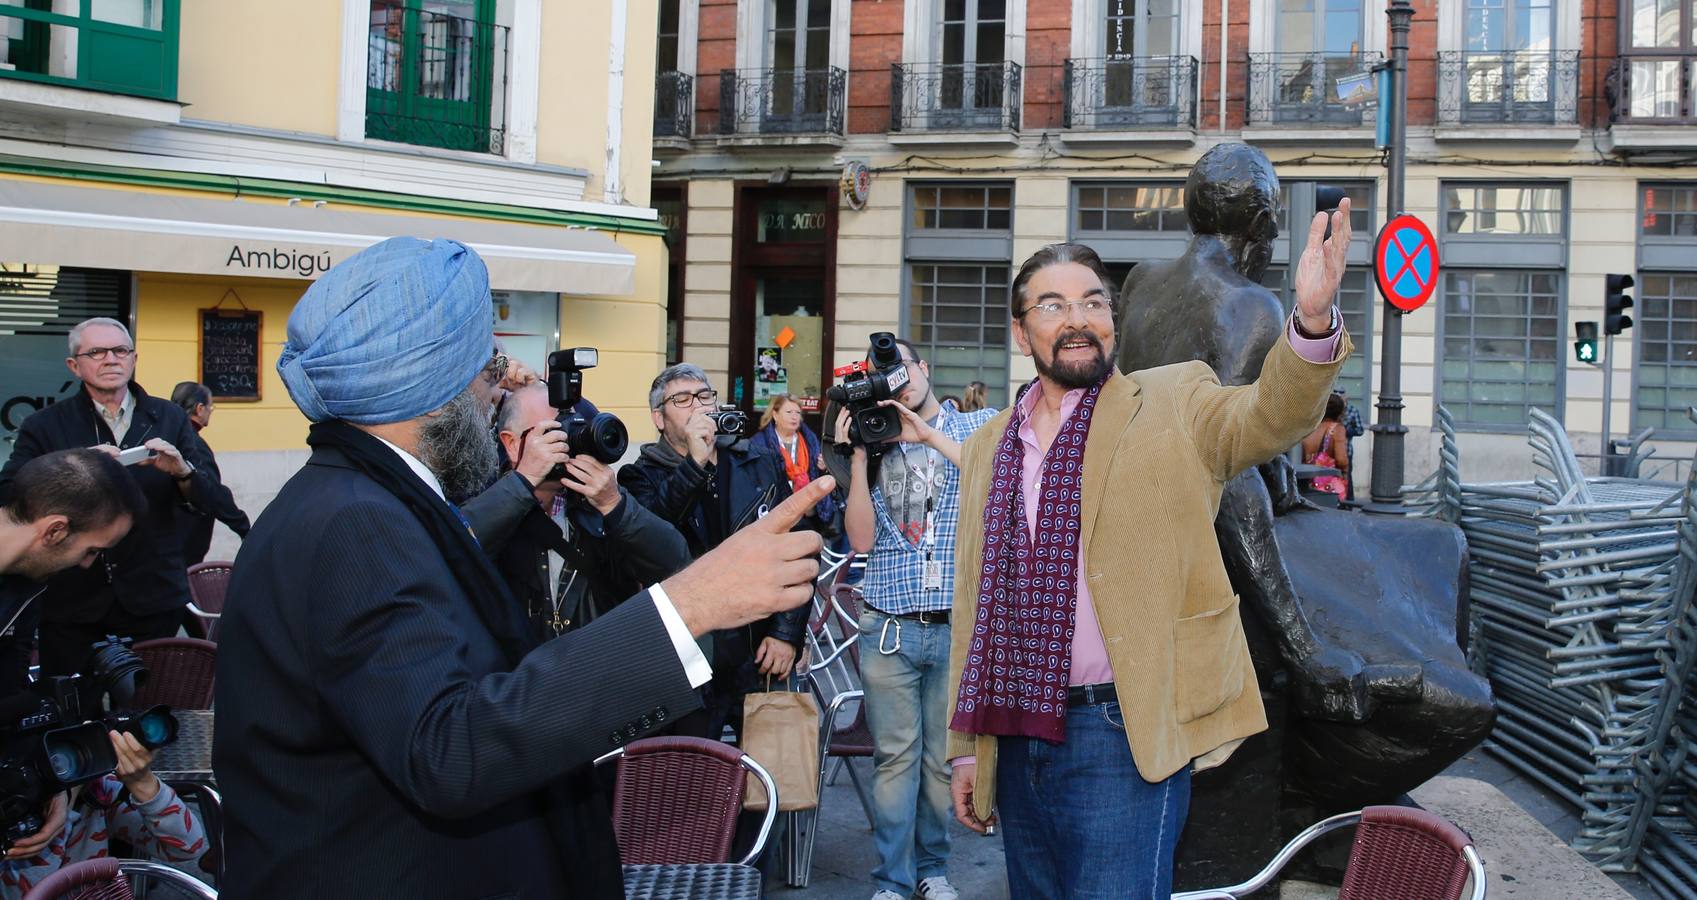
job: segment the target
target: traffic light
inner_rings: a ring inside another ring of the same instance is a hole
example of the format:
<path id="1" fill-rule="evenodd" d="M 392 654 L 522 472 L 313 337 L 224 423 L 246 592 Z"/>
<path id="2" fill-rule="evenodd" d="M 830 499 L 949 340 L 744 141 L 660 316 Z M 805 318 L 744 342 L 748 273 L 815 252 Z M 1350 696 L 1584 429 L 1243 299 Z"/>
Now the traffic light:
<path id="1" fill-rule="evenodd" d="M 1633 325 L 1633 320 L 1623 311 L 1633 306 L 1633 298 L 1624 291 L 1634 286 L 1634 280 L 1630 274 L 1606 274 L 1604 331 L 1608 335 L 1617 335 Z"/>
<path id="2" fill-rule="evenodd" d="M 1593 321 L 1575 322 L 1576 339 L 1574 344 L 1576 359 L 1580 362 L 1591 364 L 1595 364 L 1599 361 L 1598 350 L 1598 323 Z"/>

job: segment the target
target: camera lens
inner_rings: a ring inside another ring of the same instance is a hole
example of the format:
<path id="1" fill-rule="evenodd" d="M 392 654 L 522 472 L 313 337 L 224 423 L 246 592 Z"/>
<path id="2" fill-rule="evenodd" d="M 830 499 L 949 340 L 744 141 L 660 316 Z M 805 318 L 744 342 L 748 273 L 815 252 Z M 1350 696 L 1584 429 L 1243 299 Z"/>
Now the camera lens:
<path id="1" fill-rule="evenodd" d="M 624 425 L 617 417 L 609 413 L 599 413 L 586 422 L 579 418 L 568 426 L 568 448 L 573 455 L 587 454 L 606 464 L 613 464 L 623 457 L 628 446 L 628 435 Z"/>
<path id="2" fill-rule="evenodd" d="M 86 762 L 86 756 L 77 746 L 66 744 L 59 744 L 49 747 L 47 756 L 50 768 L 56 778 L 62 781 L 73 781 Z"/>
<path id="3" fill-rule="evenodd" d="M 156 749 L 175 741 L 178 723 L 167 706 L 155 706 L 133 719 L 128 730 L 147 749 Z"/>
<path id="4" fill-rule="evenodd" d="M 893 427 L 892 417 L 880 407 L 875 413 L 864 416 L 858 422 L 860 435 L 868 442 L 878 442 L 899 432 L 899 426 Z"/>

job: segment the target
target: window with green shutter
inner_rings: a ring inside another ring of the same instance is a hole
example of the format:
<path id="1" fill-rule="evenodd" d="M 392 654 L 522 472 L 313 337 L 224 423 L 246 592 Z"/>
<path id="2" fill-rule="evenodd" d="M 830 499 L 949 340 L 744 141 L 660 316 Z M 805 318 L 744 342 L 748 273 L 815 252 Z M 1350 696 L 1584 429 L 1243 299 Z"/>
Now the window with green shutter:
<path id="1" fill-rule="evenodd" d="M 498 154 L 504 152 L 504 118 L 509 28 L 494 23 L 495 0 L 372 0 L 369 19 L 366 132 L 367 138 L 449 149 Z"/>

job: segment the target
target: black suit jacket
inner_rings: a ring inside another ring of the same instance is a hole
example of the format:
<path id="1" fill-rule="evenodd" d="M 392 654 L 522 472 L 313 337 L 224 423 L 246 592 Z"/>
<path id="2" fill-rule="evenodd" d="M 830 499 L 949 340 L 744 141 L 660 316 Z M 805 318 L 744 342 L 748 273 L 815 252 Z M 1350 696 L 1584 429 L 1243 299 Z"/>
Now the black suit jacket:
<path id="1" fill-rule="evenodd" d="M 54 576 L 40 601 L 43 621 L 85 623 L 99 622 L 115 604 L 135 616 L 162 613 L 187 605 L 189 594 L 176 516 L 178 505 L 186 498 L 169 475 L 152 467 L 132 466 L 128 469 L 147 500 L 147 513 L 115 547 L 103 554 L 105 565 L 69 569 Z M 129 388 L 136 401 L 129 430 L 121 442 L 116 441 L 103 419 L 98 415 L 85 389 L 27 417 L 19 430 L 13 452 L 0 473 L 0 501 L 7 499 L 11 480 L 24 463 L 47 452 L 115 443 L 124 448 L 139 446 L 156 436 L 170 442 L 195 469 L 186 499 L 197 504 L 209 501 L 216 485 L 213 464 L 183 410 L 168 401 L 149 396 L 133 381 Z"/>
<path id="2" fill-rule="evenodd" d="M 238 506 L 229 488 L 223 484 L 214 454 L 197 433 L 195 439 L 207 461 L 207 473 L 213 488 L 202 503 L 182 502 L 178 508 L 178 525 L 185 565 L 193 565 L 204 561 L 209 549 L 215 521 L 222 521 L 240 537 L 245 537 L 251 527 L 250 519 Z"/>
<path id="3" fill-rule="evenodd" d="M 608 896 L 583 886 L 618 878 L 609 820 L 585 786 L 584 766 L 598 756 L 699 707 L 655 605 L 642 595 L 588 626 L 535 648 L 511 665 L 478 604 L 462 592 L 422 524 L 394 494 L 351 466 L 338 450 L 321 446 L 261 515 L 238 555 L 220 633 L 214 765 L 226 806 L 227 898 L 274 897 L 451 898 Z"/>

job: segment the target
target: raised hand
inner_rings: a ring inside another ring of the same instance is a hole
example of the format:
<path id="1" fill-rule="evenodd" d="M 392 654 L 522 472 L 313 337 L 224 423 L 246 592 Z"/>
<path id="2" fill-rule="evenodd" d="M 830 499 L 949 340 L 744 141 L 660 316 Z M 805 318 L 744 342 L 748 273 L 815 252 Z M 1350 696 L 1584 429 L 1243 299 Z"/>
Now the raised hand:
<path id="1" fill-rule="evenodd" d="M 798 606 L 810 600 L 819 570 L 817 557 L 823 545 L 820 535 L 812 531 L 791 531 L 798 521 L 836 486 L 833 477 L 824 476 L 808 483 L 763 517 L 732 535 L 710 552 L 661 585 L 690 632 L 697 637 L 712 631 L 737 627 Z"/>
<path id="2" fill-rule="evenodd" d="M 1297 265 L 1295 280 L 1297 311 L 1302 318 L 1302 327 L 1315 334 L 1330 329 L 1332 307 L 1346 268 L 1348 249 L 1351 235 L 1349 198 L 1345 197 L 1340 202 L 1338 209 L 1330 214 L 1331 238 L 1325 237 L 1329 214 L 1323 212 L 1317 213 L 1312 221 L 1306 247 Z"/>

